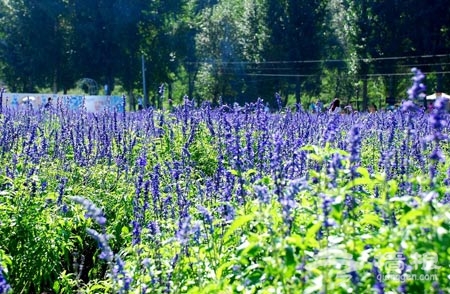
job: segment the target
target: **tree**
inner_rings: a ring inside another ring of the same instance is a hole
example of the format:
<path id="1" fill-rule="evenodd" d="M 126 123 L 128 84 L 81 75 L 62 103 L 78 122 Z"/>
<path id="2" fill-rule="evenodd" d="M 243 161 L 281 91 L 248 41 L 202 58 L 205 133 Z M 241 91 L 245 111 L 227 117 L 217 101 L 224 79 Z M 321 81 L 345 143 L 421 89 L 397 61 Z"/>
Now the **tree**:
<path id="1" fill-rule="evenodd" d="M 321 69 L 321 63 L 316 61 L 321 59 L 323 55 L 323 50 L 326 43 L 323 32 L 327 16 L 327 1 L 319 0 L 306 1 L 304 0 L 286 0 L 280 1 L 270 0 L 269 4 L 267 22 L 270 29 L 270 45 L 264 53 L 265 60 L 272 61 L 271 67 L 266 72 L 273 77 L 272 81 L 264 82 L 265 93 L 277 91 L 285 92 L 286 96 L 290 91 L 290 84 L 297 84 L 296 89 L 297 104 L 300 102 L 300 89 L 302 83 L 299 78 L 304 77 L 303 84 L 307 83 L 308 78 L 313 78 L 319 76 Z M 310 88 L 310 91 L 317 91 L 321 85 L 317 84 L 318 86 Z M 295 77 L 295 80 L 289 77 Z"/>
<path id="2" fill-rule="evenodd" d="M 45 0 L 41 1 L 19 0 L 12 0 L 7 2 L 5 14 L 3 16 L 4 24 L 1 29 L 4 36 L 1 49 L 1 55 L 6 65 L 4 70 L 5 74 L 5 79 L 11 88 L 26 92 L 36 91 L 36 87 L 50 87 L 57 83 L 58 72 L 60 64 L 64 62 L 64 20 L 62 17 L 64 9 L 64 4 L 60 1 L 55 1 Z"/>
<path id="3" fill-rule="evenodd" d="M 184 17 L 189 1 L 164 1 L 151 1 L 145 12 L 145 19 L 140 26 L 140 33 L 142 37 L 141 49 L 149 66 L 149 70 L 147 76 L 149 86 L 153 91 L 153 99 L 152 104 L 157 105 L 158 89 L 161 84 L 172 84 L 175 78 L 177 70 L 182 64 L 183 48 L 183 44 L 179 44 L 178 36 L 186 37 L 185 32 L 184 21 L 178 21 Z M 169 90 L 169 98 L 172 94 Z M 171 90 L 171 86 L 167 87 Z"/>
<path id="4" fill-rule="evenodd" d="M 237 86 L 232 84 L 238 82 L 236 72 L 242 60 L 241 49 L 238 42 L 239 32 L 236 25 L 236 19 L 240 19 L 237 15 L 242 9 L 240 1 L 230 0 L 223 1 L 214 6 L 203 9 L 200 17 L 201 21 L 196 38 L 197 57 L 201 63 L 197 83 L 198 92 L 202 99 L 212 100 L 214 104 L 218 104 L 220 99 L 226 103 L 234 102 L 238 93 Z"/>

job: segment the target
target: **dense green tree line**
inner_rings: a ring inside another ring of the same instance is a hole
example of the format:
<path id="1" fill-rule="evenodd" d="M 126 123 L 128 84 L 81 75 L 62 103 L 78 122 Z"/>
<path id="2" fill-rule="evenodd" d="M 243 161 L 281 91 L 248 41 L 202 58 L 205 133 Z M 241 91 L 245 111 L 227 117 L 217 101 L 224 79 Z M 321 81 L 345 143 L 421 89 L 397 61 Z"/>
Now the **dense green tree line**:
<path id="1" fill-rule="evenodd" d="M 346 97 L 348 101 L 360 97 L 364 109 L 374 95 L 402 98 L 402 90 L 410 67 L 417 66 L 429 74 L 427 84 L 445 90 L 449 88 L 450 34 L 450 0 L 417 1 L 411 0 L 400 1 L 364 0 L 358 1 L 334 0 L 109 0 L 1 0 L 0 5 L 0 78 L 11 91 L 30 92 L 47 89 L 57 92 L 66 92 L 75 87 L 80 79 L 89 78 L 98 82 L 100 86 L 108 85 L 107 92 L 113 92 L 118 86 L 129 95 L 131 103 L 137 95 L 145 96 L 147 104 L 158 105 L 162 94 L 157 92 L 161 84 L 166 85 L 164 97 L 176 102 L 186 95 L 200 102 L 207 100 L 214 102 L 241 103 L 261 98 L 272 102 L 275 91 L 280 93 L 284 103 L 309 101 L 314 98 Z M 148 94 L 143 91 L 142 62 L 145 66 L 145 82 Z"/>

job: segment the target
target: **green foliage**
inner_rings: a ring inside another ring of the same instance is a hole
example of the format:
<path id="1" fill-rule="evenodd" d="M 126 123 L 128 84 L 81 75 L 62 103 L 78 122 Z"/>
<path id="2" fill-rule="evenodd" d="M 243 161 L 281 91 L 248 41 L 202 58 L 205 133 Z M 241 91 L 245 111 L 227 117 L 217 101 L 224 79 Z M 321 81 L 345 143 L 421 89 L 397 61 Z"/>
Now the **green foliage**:
<path id="1" fill-rule="evenodd" d="M 38 292 L 49 290 L 47 287 L 58 278 L 63 269 L 70 269 L 72 260 L 71 252 L 82 247 L 82 240 L 74 234 L 80 225 L 76 218 L 72 218 L 63 212 L 63 207 L 56 205 L 55 200 L 48 194 L 36 190 L 40 180 L 36 177 L 28 179 L 18 178 L 12 181 L 4 176 L 1 176 L 1 185 L 10 187 L 2 192 L 2 200 L 1 204 L 3 208 L 0 213 L 0 233 L 2 237 L 2 248 L 6 255 L 12 257 L 7 265 L 8 271 L 8 278 L 15 282 L 14 289 L 18 292 L 27 292 L 33 289 Z"/>
<path id="2" fill-rule="evenodd" d="M 295 102 L 321 97 L 327 102 L 336 96 L 351 100 L 364 98 L 365 102 L 376 102 L 390 95 L 399 100 L 404 97 L 404 83 L 410 82 L 404 68 L 416 64 L 422 64 L 424 72 L 435 72 L 430 77 L 428 90 L 433 91 L 448 84 L 448 70 L 449 24 L 448 2 L 441 0 L 431 5 L 410 0 L 391 3 L 382 1 L 294 0 L 148 1 L 142 0 L 128 1 L 120 0 L 98 3 L 87 1 L 42 0 L 38 4 L 31 1 L 8 0 L 0 2 L 1 36 L 0 56 L 2 81 L 7 84 L 10 92 L 30 92 L 48 89 L 57 93 L 74 91 L 78 80 L 85 77 L 93 79 L 102 86 L 107 84 L 110 91 L 123 89 L 128 95 L 142 96 L 142 57 L 147 67 L 145 78 L 149 97 L 156 97 L 158 86 L 162 83 L 169 85 L 167 97 L 178 103 L 185 94 L 199 102 L 207 100 L 217 102 L 221 96 L 224 102 L 250 102 L 260 97 L 273 103 L 273 93 L 278 91 L 285 97 L 295 96 Z M 162 106 L 153 101 L 152 106 Z"/>
<path id="3" fill-rule="evenodd" d="M 349 171 L 344 168 L 338 176 L 339 183 L 336 187 L 330 186 L 330 179 L 325 168 L 336 154 L 346 155 L 338 150 L 313 148 L 306 148 L 311 151 L 311 159 L 321 163 L 323 170 L 311 171 L 312 178 L 305 185 L 305 189 L 292 196 L 299 204 L 291 214 L 295 218 L 290 230 L 286 231 L 286 224 L 282 220 L 283 210 L 282 203 L 274 200 L 268 203 L 256 200 L 246 207 L 239 210 L 238 215 L 222 239 L 227 249 L 219 267 L 218 279 L 205 289 L 218 289 L 236 292 L 245 291 L 253 292 L 257 291 L 291 293 L 301 291 L 305 293 L 314 293 L 321 291 L 337 293 L 364 292 L 372 288 L 377 278 L 370 274 L 373 259 L 383 270 L 389 261 L 384 259 L 389 253 L 396 253 L 400 250 L 407 256 L 411 256 L 410 262 L 413 266 L 409 275 L 418 277 L 427 275 L 442 281 L 449 272 L 446 267 L 448 244 L 443 242 L 447 234 L 449 219 L 445 205 L 416 196 L 394 197 L 397 193 L 397 183 L 393 181 L 386 181 L 382 174 L 372 174 L 362 167 L 358 169 L 359 176 L 352 179 Z M 433 291 L 433 280 L 416 280 L 408 282 L 408 291 L 419 292 Z M 422 258 L 424 254 L 432 254 L 437 253 L 435 261 L 437 270 L 422 269 L 421 264 L 415 263 L 412 256 Z M 327 197 L 332 199 L 329 219 L 325 219 L 324 202 Z M 395 289 L 400 285 L 400 281 L 386 280 L 385 285 L 386 289 Z M 346 204 L 348 196 L 354 197 L 358 207 L 351 209 Z M 359 277 L 357 282 L 353 281 L 350 274 L 353 270 Z M 331 226 L 323 225 L 328 221 L 336 224 Z M 386 220 L 386 215 L 392 215 L 394 219 Z M 349 166 L 347 160 L 343 159 L 344 167 Z M 383 211 L 381 215 L 376 211 Z"/>
<path id="4" fill-rule="evenodd" d="M 411 167 L 408 180 L 402 175 L 387 176 L 387 172 L 378 168 L 382 148 L 393 148 L 405 143 L 408 149 L 414 147 L 406 132 L 393 132 L 392 146 L 384 147 L 378 134 L 366 134 L 362 143 L 361 162 L 351 162 L 348 152 L 335 148 L 332 144 L 304 146 L 300 151 L 306 153 L 305 167 L 309 169 L 304 177 L 296 179 L 280 178 L 253 168 L 234 170 L 231 156 L 224 156 L 224 162 L 219 162 L 224 138 L 212 137 L 209 127 L 192 115 L 186 124 L 176 117 L 158 111 L 151 122 L 156 126 L 149 137 L 137 132 L 128 135 L 135 136 L 136 146 L 125 155 L 133 165 L 127 171 L 116 161 L 103 158 L 88 166 L 76 160 L 75 148 L 66 142 L 49 142 L 49 152 L 34 164 L 26 155 L 28 132 L 0 159 L 1 163 L 9 166 L 15 179 L 0 174 L 0 263 L 14 292 L 99 293 L 117 293 L 128 284 L 131 293 L 192 293 L 298 293 L 364 293 L 372 291 L 378 281 L 374 269 L 375 264 L 386 279 L 382 281 L 386 292 L 397 290 L 403 281 L 386 278 L 392 261 L 388 256 L 401 252 L 411 267 L 405 274 L 433 278 L 405 280 L 407 291 L 413 293 L 436 293 L 436 278 L 442 291 L 449 290 L 448 277 L 450 217 L 447 204 L 441 200 L 450 193 L 448 186 L 443 183 L 449 163 L 437 165 L 437 180 L 433 183 L 416 167 Z M 87 216 L 85 209 L 67 199 L 80 195 L 93 202 L 106 217 L 105 227 Z M 100 259 L 101 249 L 87 232 L 88 227 L 108 236 L 108 244 L 114 253 L 114 260 L 108 263 Z M 221 163 L 222 171 L 237 182 L 230 190 L 229 200 L 220 197 L 225 190 L 222 186 L 216 191 L 210 188 Z M 50 134 L 61 127 L 58 121 L 46 122 L 37 129 L 39 137 L 29 144 L 41 145 Z M 255 142 L 265 139 L 265 133 L 240 134 L 240 144 L 258 152 Z M 111 153 L 118 158 L 124 150 L 120 143 L 111 142 Z M 176 163 L 189 171 L 177 177 L 172 166 Z M 225 203 L 234 209 L 235 217 L 227 218 L 224 212 Z M 385 140 L 391 135 L 387 130 L 381 137 Z M 238 191 L 246 196 L 245 201 L 238 198 Z M 411 158 L 411 165 L 418 164 L 418 158 Z M 448 153 L 448 146 L 443 142 L 443 152 Z M 67 180 L 61 193 L 63 179 Z M 21 129 L 21 122 L 15 122 Z"/>

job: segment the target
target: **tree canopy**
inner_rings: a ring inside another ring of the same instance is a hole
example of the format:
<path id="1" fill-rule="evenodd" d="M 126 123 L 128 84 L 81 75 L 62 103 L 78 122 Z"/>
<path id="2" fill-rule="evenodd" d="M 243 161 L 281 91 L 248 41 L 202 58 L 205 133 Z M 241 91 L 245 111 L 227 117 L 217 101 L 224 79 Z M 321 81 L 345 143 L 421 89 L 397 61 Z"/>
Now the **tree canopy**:
<path id="1" fill-rule="evenodd" d="M 160 85 L 167 85 L 169 100 L 177 102 L 186 96 L 199 102 L 206 101 L 230 103 L 244 103 L 261 98 L 273 104 L 274 93 L 279 92 L 284 103 L 304 103 L 313 99 L 331 100 L 335 96 L 346 97 L 348 101 L 359 100 L 363 109 L 376 96 L 403 98 L 405 79 L 409 78 L 409 68 L 417 66 L 427 73 L 430 91 L 449 88 L 450 33 L 450 0 L 414 1 L 282 0 L 186 0 L 178 1 L 112 0 L 106 1 L 70 0 L 0 0 L 0 14 L 2 25 L 0 29 L 0 78 L 11 91 L 28 92 L 49 89 L 54 92 L 68 92 L 82 78 L 94 79 L 100 85 L 107 85 L 106 92 L 110 94 L 119 88 L 129 94 L 130 99 L 143 95 L 143 83 L 142 60 L 146 66 L 144 78 L 148 86 L 150 98 L 147 103 L 158 107 Z"/>

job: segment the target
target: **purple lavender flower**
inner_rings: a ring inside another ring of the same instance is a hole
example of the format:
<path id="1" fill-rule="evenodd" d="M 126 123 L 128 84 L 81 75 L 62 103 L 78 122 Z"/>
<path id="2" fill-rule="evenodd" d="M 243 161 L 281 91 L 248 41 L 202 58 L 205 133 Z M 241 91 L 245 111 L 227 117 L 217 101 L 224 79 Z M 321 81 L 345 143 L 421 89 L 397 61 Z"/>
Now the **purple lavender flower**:
<path id="1" fill-rule="evenodd" d="M 413 101 L 409 100 L 404 102 L 403 101 L 401 108 L 402 111 L 404 112 L 415 111 L 417 110 L 417 106 L 416 105 Z"/>
<path id="2" fill-rule="evenodd" d="M 338 117 L 340 116 L 330 116 L 330 118 L 327 125 L 325 133 L 324 132 L 323 137 L 324 143 L 328 142 L 331 143 L 335 141 L 337 136 L 338 126 Z"/>
<path id="3" fill-rule="evenodd" d="M 181 244 L 185 245 L 187 244 L 189 240 L 189 236 L 191 228 L 191 220 L 190 216 L 188 216 L 179 220 L 179 227 L 176 233 L 176 237 Z"/>
<path id="4" fill-rule="evenodd" d="M 432 286 L 435 291 L 435 293 L 440 294 L 444 294 L 444 292 L 440 287 L 439 282 L 435 281 L 436 282 L 433 282 Z"/>
<path id="5" fill-rule="evenodd" d="M 160 202 L 160 167 L 158 163 L 157 165 L 155 165 L 153 169 L 153 173 L 151 176 L 151 194 L 152 192 L 153 199 L 152 199 L 155 211 L 158 215 L 159 212 L 158 205 Z"/>
<path id="6" fill-rule="evenodd" d="M 375 262 L 373 262 L 372 269 L 372 273 L 375 279 L 375 282 L 373 288 L 376 292 L 378 294 L 382 294 L 386 293 L 384 291 L 385 286 L 383 282 L 383 277 L 378 267 L 376 266 Z"/>
<path id="7" fill-rule="evenodd" d="M 279 200 L 282 208 L 282 217 L 285 224 L 289 232 L 292 227 L 294 217 L 294 213 L 297 206 L 296 197 L 301 190 L 305 188 L 306 184 L 305 180 L 302 178 L 300 179 L 292 180 L 288 185 Z"/>
<path id="8" fill-rule="evenodd" d="M 358 163 L 360 158 L 360 154 L 361 142 L 362 138 L 360 132 L 361 125 L 356 125 L 351 128 L 351 129 L 348 135 L 348 140 L 347 138 L 348 145 L 348 149 L 350 152 L 350 162 L 354 164 Z"/>
<path id="9" fill-rule="evenodd" d="M 9 293 L 12 289 L 8 283 L 4 275 L 3 274 L 3 269 L 0 265 L 0 294 L 5 294 Z"/>
<path id="10" fill-rule="evenodd" d="M 260 201 L 265 204 L 268 204 L 270 201 L 270 196 L 269 189 L 265 186 L 255 185 L 254 188 L 255 193 L 257 198 Z"/>
<path id="11" fill-rule="evenodd" d="M 58 194 L 57 203 L 58 205 L 62 205 L 62 200 L 64 193 L 65 187 L 68 181 L 66 177 L 62 177 L 58 186 Z"/>
<path id="12" fill-rule="evenodd" d="M 415 104 L 419 102 L 425 98 L 425 94 L 426 88 L 422 81 L 425 77 L 425 76 L 420 70 L 416 68 L 412 68 L 411 71 L 414 75 L 412 78 L 413 83 L 412 84 L 412 85 L 407 91 L 408 96 L 409 100 L 402 103 L 402 108 L 401 106 L 402 111 L 416 111 L 420 108 Z"/>
<path id="13" fill-rule="evenodd" d="M 113 262 L 114 254 L 110 247 L 108 243 L 109 239 L 107 235 L 106 234 L 102 234 L 93 229 L 87 228 L 87 232 L 91 237 L 97 241 L 98 245 L 98 246 L 101 251 L 99 258 L 105 260 L 109 262 Z"/>
<path id="14" fill-rule="evenodd" d="M 351 281 L 353 285 L 357 286 L 361 280 L 356 269 L 355 268 L 354 262 L 352 262 L 351 265 L 351 271 L 347 273 L 350 277 Z"/>
<path id="15" fill-rule="evenodd" d="M 329 216 L 331 212 L 332 205 L 334 201 L 330 196 L 322 194 L 321 196 L 323 200 L 322 205 L 322 212 L 324 220 L 323 227 L 326 229 L 334 225 L 334 220 L 330 219 Z"/>
<path id="16" fill-rule="evenodd" d="M 3 86 L 0 90 L 0 113 L 3 113 L 3 94 L 6 90 Z"/>
<path id="17" fill-rule="evenodd" d="M 121 258 L 119 257 L 121 256 L 116 256 L 116 263 L 112 271 L 113 275 L 113 280 L 117 282 L 119 282 L 120 287 L 118 290 L 118 294 L 127 293 L 131 289 L 131 285 L 132 279 L 127 273 L 125 269 L 125 264 Z"/>
<path id="18" fill-rule="evenodd" d="M 412 68 L 411 71 L 414 75 L 412 78 L 413 83 L 411 87 L 407 90 L 408 98 L 411 100 L 423 99 L 425 95 L 426 87 L 422 82 L 425 77 L 425 76 L 420 70 L 416 68 Z"/>
<path id="19" fill-rule="evenodd" d="M 441 97 L 437 98 L 433 105 L 433 110 L 428 118 L 428 120 L 433 130 L 438 131 L 442 131 L 443 128 L 447 126 L 447 121 L 445 115 L 447 111 L 446 110 L 448 102 L 449 101 L 445 98 Z M 443 139 L 447 138 L 444 135 Z"/>
<path id="20" fill-rule="evenodd" d="M 103 216 L 103 211 L 99 208 L 92 202 L 88 199 L 84 198 L 80 196 L 74 196 L 70 198 L 70 199 L 75 202 L 82 205 L 87 211 L 86 210 L 85 217 L 87 218 L 91 218 L 101 226 L 105 226 L 106 222 L 106 219 L 104 215 Z"/>
<path id="21" fill-rule="evenodd" d="M 132 245 L 134 246 L 140 243 L 141 241 L 141 230 L 142 232 L 141 226 L 139 220 L 136 220 L 136 219 L 131 222 L 132 224 L 133 229 L 132 234 Z"/>
<path id="22" fill-rule="evenodd" d="M 445 162 L 445 157 L 441 150 L 440 146 L 440 142 L 448 139 L 448 136 L 442 133 L 444 129 L 447 125 L 446 115 L 446 109 L 448 101 L 443 98 L 438 98 L 434 103 L 434 107 L 432 112 L 428 118 L 433 133 L 425 138 L 426 141 L 431 141 L 434 143 L 434 147 L 429 157 L 432 161 L 431 165 L 429 169 L 430 177 L 432 184 L 434 184 L 434 180 L 437 173 L 437 162 Z"/>
<path id="23" fill-rule="evenodd" d="M 146 154 L 145 152 L 142 152 L 139 157 L 137 161 L 137 166 L 141 169 L 145 169 L 146 165 L 147 165 L 147 161 Z"/>
<path id="24" fill-rule="evenodd" d="M 193 241 L 198 244 L 200 243 L 201 233 L 201 223 L 199 221 L 195 221 L 192 226 L 190 234 L 193 236 Z"/>
<path id="25" fill-rule="evenodd" d="M 207 225 L 208 224 L 211 225 L 213 221 L 213 218 L 210 212 L 203 206 L 199 205 L 198 208 L 198 210 L 203 217 L 203 219 Z"/>
<path id="26" fill-rule="evenodd" d="M 147 226 L 147 227 L 149 230 L 149 234 L 153 236 L 155 236 L 159 234 L 160 233 L 160 229 L 158 223 L 155 221 L 151 221 Z"/>
<path id="27" fill-rule="evenodd" d="M 235 217 L 235 210 L 233 206 L 230 203 L 226 202 L 219 208 L 219 211 L 226 222 L 231 222 Z"/>
<path id="28" fill-rule="evenodd" d="M 435 146 L 435 147 L 432 152 L 431 152 L 429 157 L 432 161 L 439 162 L 445 162 L 445 157 L 441 150 L 438 146 Z"/>
<path id="29" fill-rule="evenodd" d="M 41 183 L 41 192 L 45 192 L 47 188 L 48 184 L 49 183 L 45 180 L 44 179 Z"/>

